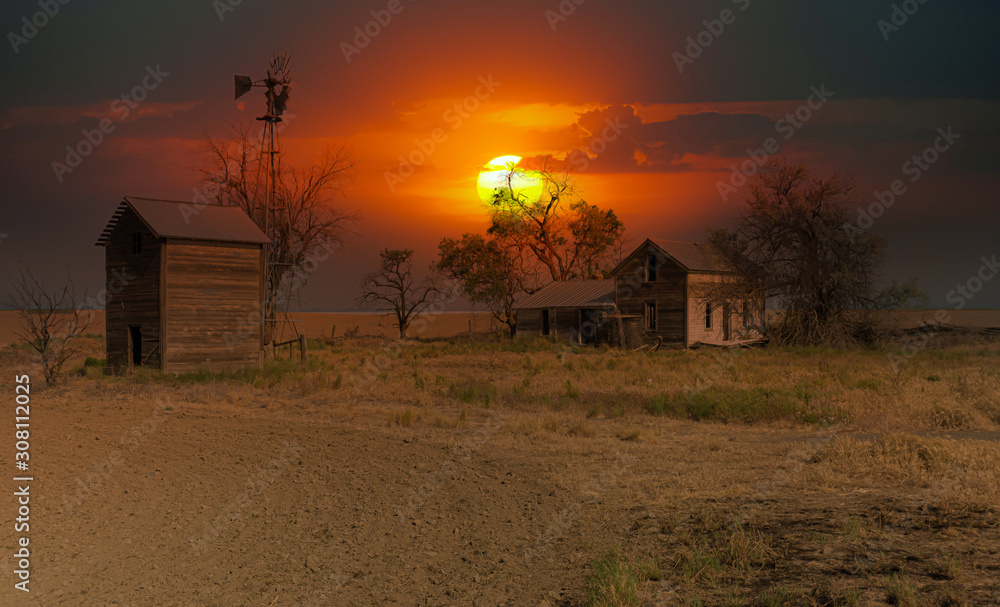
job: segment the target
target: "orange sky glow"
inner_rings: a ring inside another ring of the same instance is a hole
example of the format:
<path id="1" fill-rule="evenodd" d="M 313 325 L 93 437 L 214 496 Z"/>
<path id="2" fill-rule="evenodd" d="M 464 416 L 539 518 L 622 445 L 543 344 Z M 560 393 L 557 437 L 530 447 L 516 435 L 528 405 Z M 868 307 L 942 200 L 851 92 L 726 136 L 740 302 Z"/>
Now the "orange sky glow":
<path id="1" fill-rule="evenodd" d="M 413 248 L 422 268 L 433 260 L 439 239 L 486 229 L 487 209 L 477 192 L 477 179 L 487 161 L 502 155 L 521 156 L 526 164 L 545 157 L 570 169 L 581 198 L 619 214 L 633 243 L 650 236 L 699 242 L 708 229 L 731 226 L 745 192 L 724 194 L 719 188 L 771 138 L 781 145 L 778 157 L 807 164 L 820 175 L 838 172 L 854 177 L 862 203 L 903 175 L 904 163 L 932 143 L 939 128 L 951 128 L 962 136 L 873 229 L 890 239 L 889 277 L 904 278 L 916 268 L 928 275 L 932 299 L 943 300 L 953 276 L 989 250 L 989 225 L 998 221 L 995 197 L 1000 119 L 993 83 L 983 80 L 992 57 L 936 49 L 917 24 L 887 45 L 874 27 L 878 9 L 856 1 L 846 22 L 843 6 L 752 3 L 696 61 L 679 70 L 674 57 L 718 10 L 699 2 L 586 3 L 554 24 L 538 2 L 483 3 L 443 0 L 433 3 L 409 2 L 356 53 L 344 54 L 379 3 L 305 3 L 301 10 L 245 2 L 222 17 L 184 5 L 93 7 L 67 5 L 57 22 L 23 48 L 0 59 L 16 85 L 0 106 L 0 166 L 5 182 L 2 254 L 57 270 L 72 259 L 73 272 L 98 285 L 102 261 L 93 241 L 124 194 L 190 201 L 200 184 L 195 168 L 206 160 L 199 149 L 206 136 L 225 137 L 234 123 L 256 128 L 265 103 L 259 89 L 233 101 L 232 74 L 261 77 L 274 51 L 284 47 L 292 58 L 293 90 L 280 138 L 289 162 L 306 165 L 326 147 L 346 147 L 354 159 L 353 181 L 337 204 L 362 214 L 354 236 L 309 286 L 307 308 L 352 309 L 360 276 L 373 269 L 380 248 Z M 132 89 L 152 67 L 170 74 L 70 174 L 54 175 L 52 165 L 113 111 L 115 100 Z M 826 96 L 794 130 L 785 122 L 821 91 Z M 38 246 L 40 233 L 62 244 L 60 249 Z"/>

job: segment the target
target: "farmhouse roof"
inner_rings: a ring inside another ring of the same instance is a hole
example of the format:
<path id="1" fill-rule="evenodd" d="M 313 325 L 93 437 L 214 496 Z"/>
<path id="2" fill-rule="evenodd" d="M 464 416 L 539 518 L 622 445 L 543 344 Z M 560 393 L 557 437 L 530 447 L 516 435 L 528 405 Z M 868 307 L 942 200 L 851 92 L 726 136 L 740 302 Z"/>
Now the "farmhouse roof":
<path id="1" fill-rule="evenodd" d="M 731 268 L 724 258 L 709 244 L 701 244 L 649 238 L 632 253 L 628 256 L 611 271 L 612 275 L 616 274 L 625 264 L 629 260 L 645 247 L 646 243 L 650 243 L 675 261 L 685 270 L 689 272 L 730 272 Z"/>
<path id="2" fill-rule="evenodd" d="M 615 301 L 615 279 L 591 279 L 589 280 L 569 280 L 553 282 L 534 293 L 515 307 L 522 309 L 553 308 L 600 308 L 613 306 Z"/>
<path id="3" fill-rule="evenodd" d="M 254 222 L 240 207 L 199 204 L 126 196 L 120 204 L 97 241 L 96 246 L 104 246 L 126 209 L 131 208 L 156 237 L 173 238 L 259 244 L 271 242 Z"/>

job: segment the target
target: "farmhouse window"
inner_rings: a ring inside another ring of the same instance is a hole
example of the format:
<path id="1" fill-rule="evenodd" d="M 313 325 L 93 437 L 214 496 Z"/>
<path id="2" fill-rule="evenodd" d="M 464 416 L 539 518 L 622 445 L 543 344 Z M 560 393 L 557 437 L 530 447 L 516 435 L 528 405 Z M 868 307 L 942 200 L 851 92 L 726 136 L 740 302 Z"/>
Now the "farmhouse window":
<path id="1" fill-rule="evenodd" d="M 655 282 L 657 279 L 657 259 L 655 254 L 651 253 L 647 256 L 646 269 L 646 276 L 645 278 L 646 282 Z"/>
<path id="2" fill-rule="evenodd" d="M 713 324 L 712 320 L 713 314 L 713 307 L 711 302 L 706 303 L 705 310 L 705 329 L 712 329 Z"/>
<path id="3" fill-rule="evenodd" d="M 132 235 L 132 254 L 142 254 L 142 237 L 141 232 L 134 232 Z"/>
<path id="4" fill-rule="evenodd" d="M 656 302 L 646 302 L 644 309 L 644 321 L 646 330 L 656 331 Z"/>
<path id="5" fill-rule="evenodd" d="M 541 334 L 544 336 L 548 336 L 550 333 L 550 311 L 547 309 L 543 309 L 541 312 Z"/>

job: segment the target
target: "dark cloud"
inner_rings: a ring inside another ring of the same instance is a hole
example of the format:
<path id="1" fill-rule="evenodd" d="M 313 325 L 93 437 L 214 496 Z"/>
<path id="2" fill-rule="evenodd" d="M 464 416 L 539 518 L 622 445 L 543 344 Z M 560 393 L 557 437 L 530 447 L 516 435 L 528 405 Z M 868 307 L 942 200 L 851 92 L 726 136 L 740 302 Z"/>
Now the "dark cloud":
<path id="1" fill-rule="evenodd" d="M 571 170 L 582 172 L 626 173 L 631 172 L 674 172 L 692 169 L 689 156 L 739 157 L 746 154 L 747 149 L 760 146 L 763 140 L 776 134 L 774 124 L 770 118 L 758 114 L 707 112 L 681 115 L 671 120 L 644 123 L 633 106 L 622 104 L 596 109 L 580 114 L 576 123 L 569 128 L 577 137 L 576 146 L 559 155 Z M 561 131 L 553 137 L 564 139 Z"/>

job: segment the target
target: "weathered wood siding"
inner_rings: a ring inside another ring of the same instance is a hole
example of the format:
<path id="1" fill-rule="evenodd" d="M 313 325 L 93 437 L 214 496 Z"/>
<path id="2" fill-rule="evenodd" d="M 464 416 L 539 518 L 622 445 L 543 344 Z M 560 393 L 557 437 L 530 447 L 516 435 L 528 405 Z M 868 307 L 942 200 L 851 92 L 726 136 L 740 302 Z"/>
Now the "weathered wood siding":
<path id="1" fill-rule="evenodd" d="M 541 335 L 541 310 L 537 309 L 519 309 L 516 313 L 516 332 L 517 336 L 531 337 Z"/>
<path id="2" fill-rule="evenodd" d="M 160 306 L 159 287 L 162 243 L 154 236 L 131 209 L 127 209 L 109 236 L 105 246 L 106 268 L 106 354 L 108 367 L 114 371 L 129 367 L 131 359 L 129 326 L 139 326 L 142 334 L 142 364 L 158 368 L 161 364 L 159 310 Z M 133 236 L 136 232 L 141 235 L 141 254 L 133 254 Z"/>
<path id="3" fill-rule="evenodd" d="M 579 344 L 580 338 L 580 326 L 581 310 L 577 308 L 550 308 L 549 313 L 549 336 Z M 523 337 L 542 336 L 542 309 L 518 309 L 517 314 L 517 335 Z"/>
<path id="4" fill-rule="evenodd" d="M 688 276 L 688 347 L 698 342 L 717 344 L 722 344 L 760 337 L 760 332 L 756 330 L 755 323 L 762 307 L 760 302 L 751 302 L 752 310 L 749 326 L 744 326 L 742 301 L 731 302 L 730 309 L 731 332 L 729 341 L 725 339 L 724 310 L 725 306 L 717 302 L 712 305 L 712 329 L 706 329 L 706 305 L 708 301 L 706 295 L 710 290 L 713 282 L 720 280 L 719 275 L 693 273 Z"/>
<path id="5" fill-rule="evenodd" d="M 615 277 L 616 303 L 619 311 L 622 315 L 643 317 L 646 302 L 656 302 L 656 329 L 649 334 L 661 337 L 665 343 L 685 343 L 685 312 L 686 272 L 674 262 L 660 254 L 657 248 L 647 244 L 626 260 Z M 646 281 L 646 260 L 650 252 L 659 254 L 656 281 Z"/>
<path id="6" fill-rule="evenodd" d="M 580 310 L 577 308 L 558 308 L 549 313 L 555 315 L 550 317 L 550 321 L 553 325 L 555 336 L 559 339 L 578 343 L 580 335 Z"/>
<path id="7" fill-rule="evenodd" d="M 183 372 L 202 368 L 215 369 L 261 363 L 262 328 L 259 309 L 262 293 L 262 254 L 260 246 L 225 243 L 211 243 L 169 240 L 165 246 L 165 347 L 167 372 Z"/>

